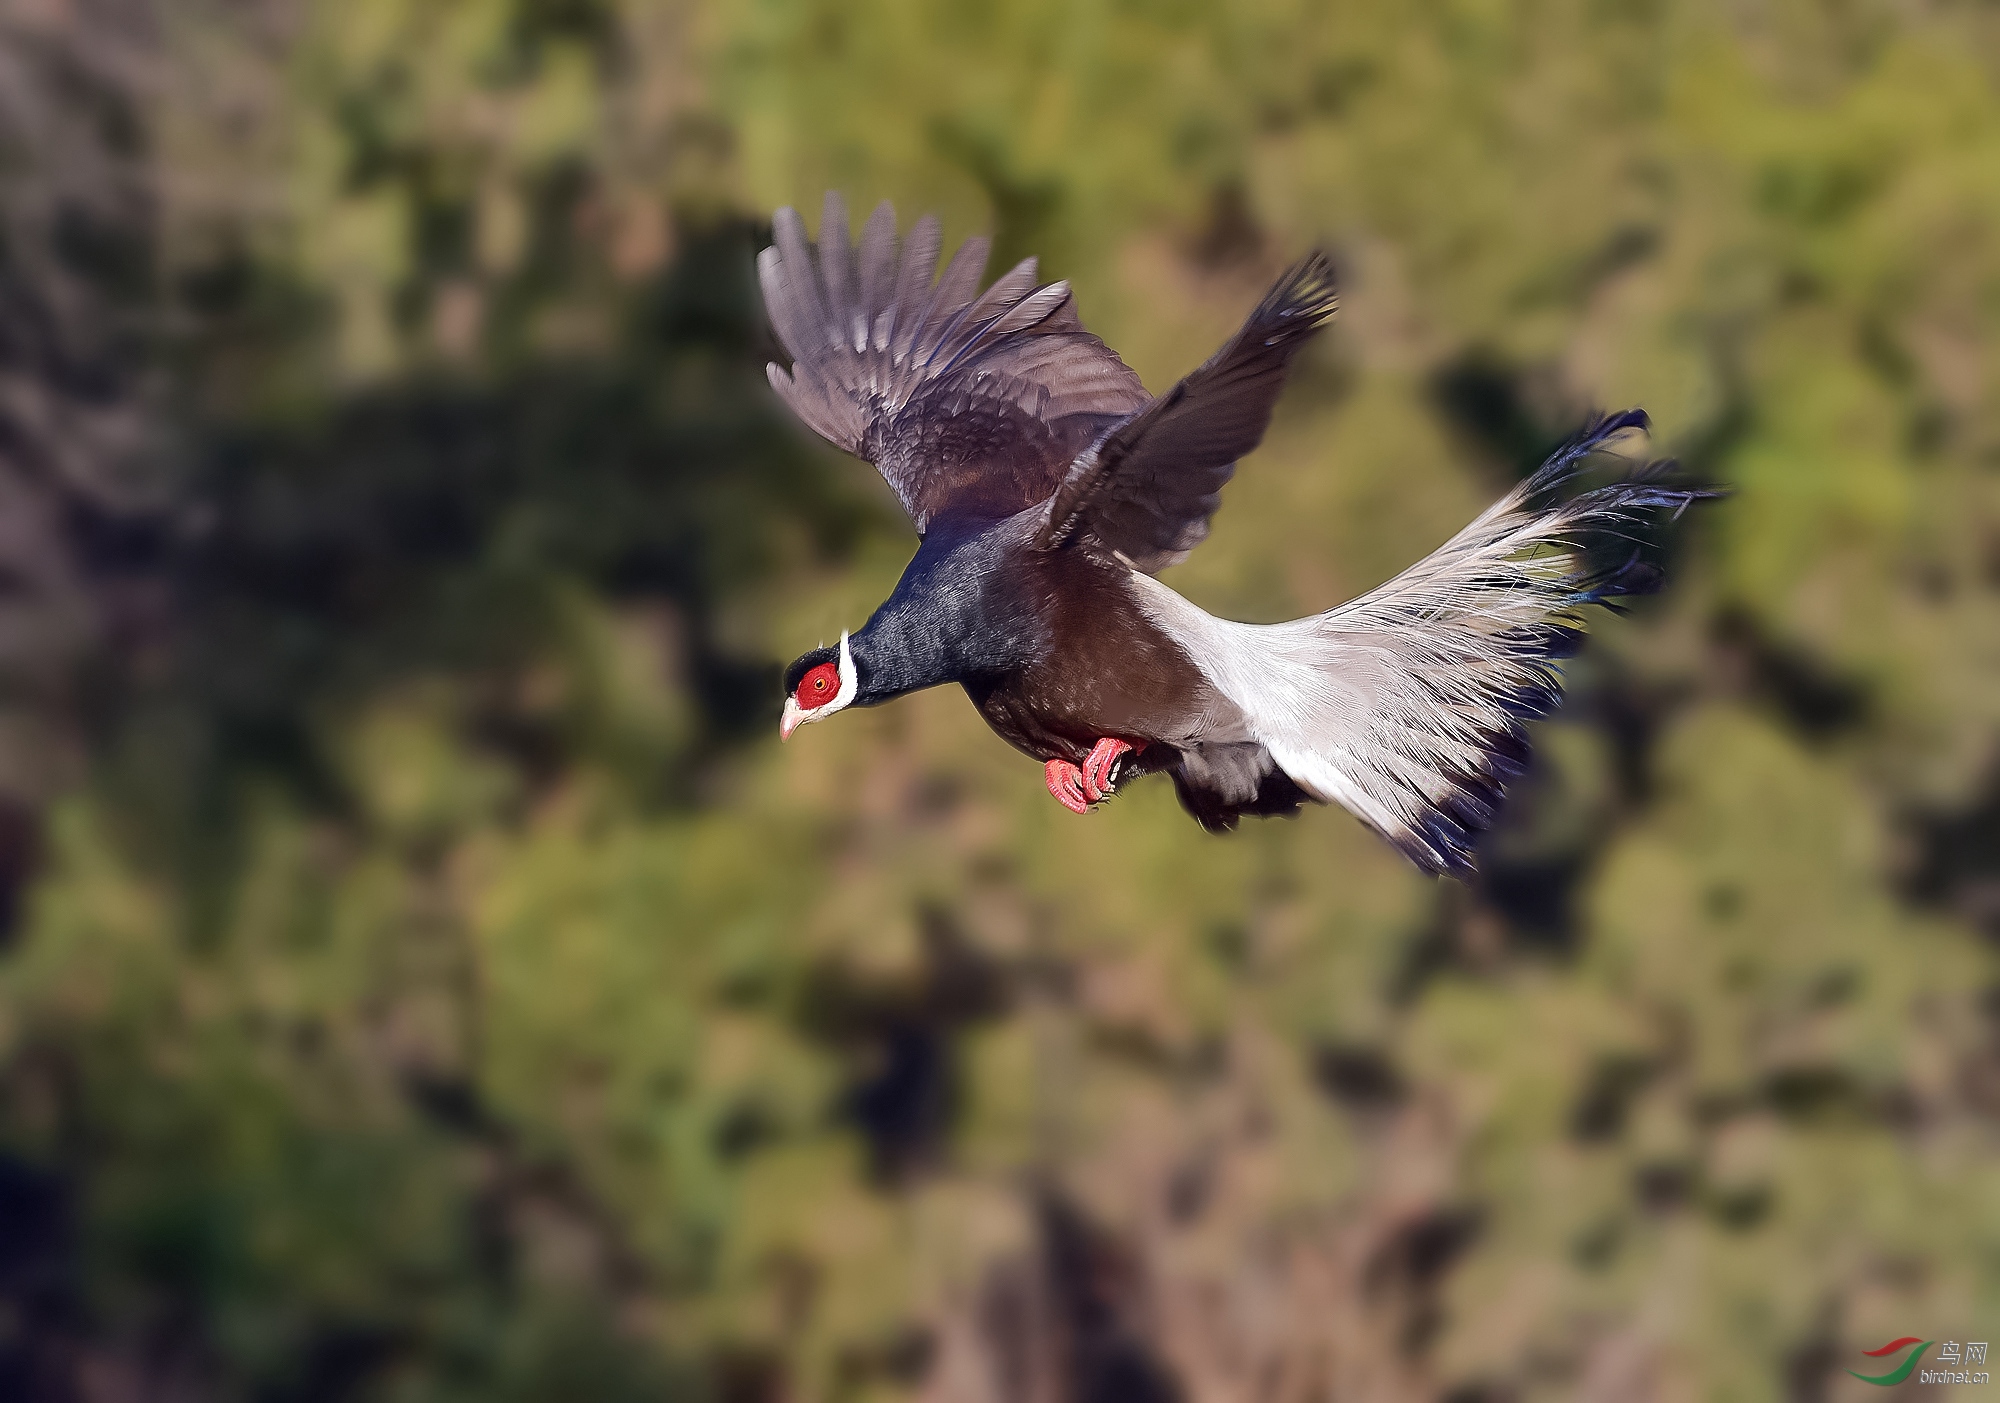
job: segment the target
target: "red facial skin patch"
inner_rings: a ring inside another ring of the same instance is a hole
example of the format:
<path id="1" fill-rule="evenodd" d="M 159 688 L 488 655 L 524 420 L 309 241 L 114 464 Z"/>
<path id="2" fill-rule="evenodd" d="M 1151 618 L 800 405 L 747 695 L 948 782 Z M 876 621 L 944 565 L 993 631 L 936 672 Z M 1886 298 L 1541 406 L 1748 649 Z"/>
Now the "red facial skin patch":
<path id="1" fill-rule="evenodd" d="M 795 700 L 802 710 L 814 710 L 833 700 L 839 693 L 840 681 L 837 667 L 833 662 L 819 664 L 804 675 L 795 691 Z"/>

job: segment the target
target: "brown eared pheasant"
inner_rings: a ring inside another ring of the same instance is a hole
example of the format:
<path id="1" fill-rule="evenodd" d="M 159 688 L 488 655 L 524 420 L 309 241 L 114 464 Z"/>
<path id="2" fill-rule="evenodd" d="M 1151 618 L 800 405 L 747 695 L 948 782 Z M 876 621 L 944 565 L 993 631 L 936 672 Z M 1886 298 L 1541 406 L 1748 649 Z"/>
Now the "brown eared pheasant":
<path id="1" fill-rule="evenodd" d="M 758 265 L 767 311 L 793 367 L 769 366 L 771 384 L 812 430 L 879 469 L 913 520 L 920 545 L 891 596 L 862 627 L 788 667 L 781 735 L 845 709 L 956 682 L 1002 739 L 1044 763 L 1049 793 L 1080 815 L 1135 775 L 1167 772 L 1184 806 L 1208 830 L 1232 829 L 1243 815 L 1294 815 L 1306 801 L 1340 803 L 1429 873 L 1470 874 L 1476 845 L 1529 756 L 1524 723 L 1554 710 L 1562 692 L 1557 664 L 1581 643 L 1584 607 L 1657 589 L 1661 576 L 1624 543 L 1637 526 L 1714 492 L 1669 483 L 1670 461 L 1637 463 L 1604 450 L 1648 424 L 1638 409 L 1598 420 L 1438 550 L 1371 592 L 1311 618 L 1257 626 L 1213 617 L 1154 578 L 1201 542 L 1237 461 L 1260 443 L 1292 359 L 1337 309 L 1331 264 L 1316 252 L 1286 272 L 1217 354 L 1157 398 L 1079 319 L 1068 283 L 1039 284 L 1030 258 L 981 291 L 989 241 L 969 239 L 935 280 L 941 226 L 927 216 L 899 243 L 891 206 L 878 206 L 853 246 L 840 197 L 828 195 L 816 246 L 793 209 L 781 210 Z M 1579 485 L 1597 460 L 1616 464 L 1611 481 Z"/>

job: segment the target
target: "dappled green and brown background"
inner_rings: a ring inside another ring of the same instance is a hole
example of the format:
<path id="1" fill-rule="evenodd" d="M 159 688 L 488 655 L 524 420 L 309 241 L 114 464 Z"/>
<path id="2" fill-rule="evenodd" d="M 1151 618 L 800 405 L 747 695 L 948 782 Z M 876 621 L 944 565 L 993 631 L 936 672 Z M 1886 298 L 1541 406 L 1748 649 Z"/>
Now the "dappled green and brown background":
<path id="1" fill-rule="evenodd" d="M 2000 1313 L 2000 10 L 1968 0 L 1423 0 L 1419 3 L 786 0 L 9 0 L 0 44 L 0 1389 L 35 1400 L 1134 1400 L 1810 1400 L 1862 1394 L 1841 1369 L 1890 1336 L 1983 1337 Z M 1075 282 L 1084 316 L 1158 389 L 1213 348 L 1277 268 L 1317 240 L 1339 251 L 1347 300 L 1175 587 L 1233 617 L 1288 618 L 1358 593 L 1438 543 L 1597 407 L 1650 409 L 1659 447 L 1736 496 L 1682 524 L 1670 594 L 1601 629 L 1473 888 L 1424 880 L 1337 810 L 1207 838 L 1155 780 L 1079 821 L 947 691 L 776 740 L 776 663 L 863 620 L 912 550 L 907 526 L 870 470 L 806 439 L 769 394 L 750 264 L 770 209 L 832 188 L 943 219 Z"/>

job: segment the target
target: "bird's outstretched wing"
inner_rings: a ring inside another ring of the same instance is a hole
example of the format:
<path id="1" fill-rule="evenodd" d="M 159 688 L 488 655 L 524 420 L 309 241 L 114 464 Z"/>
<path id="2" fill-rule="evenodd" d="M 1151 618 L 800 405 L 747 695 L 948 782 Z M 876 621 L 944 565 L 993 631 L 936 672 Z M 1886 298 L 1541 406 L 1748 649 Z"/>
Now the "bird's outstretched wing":
<path id="1" fill-rule="evenodd" d="M 1072 463 L 1104 430 L 1146 402 L 1138 377 L 1080 323 L 1067 282 L 1037 286 L 1035 259 L 1025 260 L 980 293 L 990 241 L 975 237 L 961 246 L 933 287 L 942 236 L 935 216 L 918 220 L 899 250 L 892 206 L 878 205 L 854 247 L 841 197 L 828 193 L 816 247 L 795 210 L 783 208 L 774 218 L 775 246 L 762 252 L 757 263 L 768 314 L 794 366 L 769 365 L 770 382 L 802 420 L 832 443 L 875 464 L 896 492 L 921 534 L 939 514 L 1007 516 L 1050 497 Z"/>
<path id="2" fill-rule="evenodd" d="M 1083 537 L 1122 554 L 1138 569 L 1152 574 L 1183 559 L 1208 533 L 1210 519 L 1238 460 L 1261 441 L 1292 358 L 1338 307 L 1332 264 L 1317 252 L 1293 267 L 1277 282 L 1238 333 L 1209 360 L 1160 397 L 1150 402 L 1081 455 L 1057 491 L 1038 543 L 1050 549 Z"/>

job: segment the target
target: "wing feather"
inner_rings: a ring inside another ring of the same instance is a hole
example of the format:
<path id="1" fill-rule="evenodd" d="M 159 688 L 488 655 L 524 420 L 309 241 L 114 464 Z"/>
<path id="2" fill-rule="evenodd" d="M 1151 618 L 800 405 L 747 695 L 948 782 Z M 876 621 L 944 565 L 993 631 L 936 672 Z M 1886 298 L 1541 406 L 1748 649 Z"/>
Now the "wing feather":
<path id="1" fill-rule="evenodd" d="M 804 290 L 792 286 L 792 266 L 784 262 L 777 247 L 763 250 L 758 259 L 759 279 L 767 310 L 780 341 L 796 362 L 816 351 L 817 324 L 808 319 L 809 296 Z"/>
<path id="2" fill-rule="evenodd" d="M 878 354 L 886 348 L 888 323 L 884 315 L 891 311 L 896 279 L 897 245 L 894 212 L 889 202 L 883 201 L 876 206 L 863 230 L 858 255 L 861 279 L 860 290 L 860 309 L 866 320 L 867 344 L 864 349 Z"/>
<path id="3" fill-rule="evenodd" d="M 873 211 L 857 246 L 849 243 L 845 202 L 829 194 L 816 247 L 795 211 L 781 209 L 773 220 L 774 246 L 759 254 L 759 276 L 772 326 L 794 364 L 768 367 L 771 384 L 806 424 L 831 442 L 876 464 L 923 532 L 938 514 L 1009 515 L 1048 499 L 1080 452 L 1112 425 L 1146 403 L 1138 378 L 1102 343 L 1082 328 L 1067 282 L 1036 287 L 1037 262 L 1027 259 L 981 291 L 990 242 L 976 237 L 962 245 L 933 285 L 942 240 L 936 218 L 918 220 L 898 254 L 893 211 L 885 202 Z"/>
<path id="4" fill-rule="evenodd" d="M 825 290 L 828 321 L 844 361 L 865 349 L 865 335 L 857 325 L 858 317 L 854 299 L 854 258 L 849 242 L 848 220 L 844 202 L 838 192 L 828 191 L 825 198 L 820 229 L 818 266 Z"/>
<path id="5" fill-rule="evenodd" d="M 926 368 L 933 377 L 947 377 L 968 355 L 984 349 L 989 335 L 1008 314 L 1021 308 L 1034 288 L 1035 260 L 1031 258 L 1011 270 L 957 316 L 943 335 Z"/>
<path id="6" fill-rule="evenodd" d="M 1056 493 L 1039 545 L 1055 549 L 1081 534 L 1152 574 L 1179 561 L 1208 534 L 1210 520 L 1238 460 L 1261 441 L 1293 357 L 1338 308 L 1333 268 L 1324 254 L 1314 253 L 1280 278 L 1236 335 L 1206 363 L 1120 425 L 1078 460 Z"/>
<path id="7" fill-rule="evenodd" d="M 795 210 L 787 208 L 778 212 L 774 220 L 774 236 L 781 259 L 782 285 L 790 296 L 792 320 L 804 333 L 799 343 L 790 347 L 796 360 L 816 351 L 832 341 L 830 325 L 804 223 Z"/>
<path id="8" fill-rule="evenodd" d="M 893 364 L 900 365 L 907 362 L 922 325 L 923 314 L 942 247 L 941 225 L 936 215 L 925 215 L 914 225 L 906 242 L 897 278 L 892 316 L 894 329 L 887 342 Z"/>

